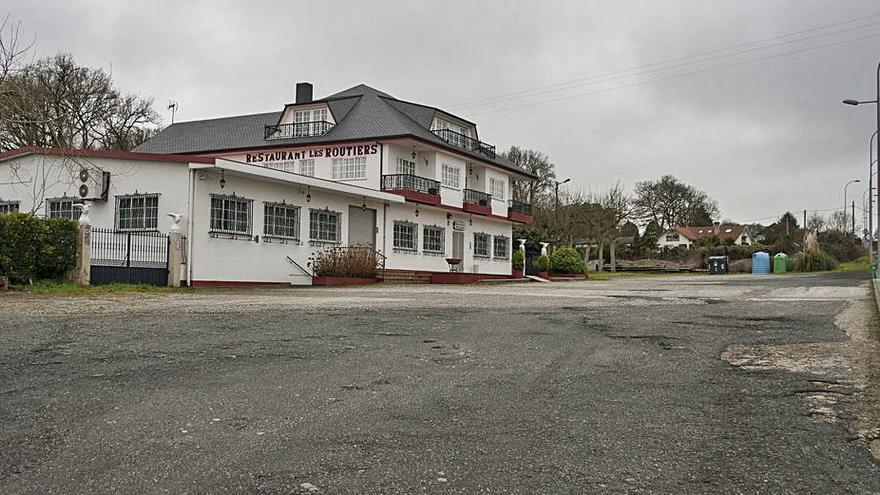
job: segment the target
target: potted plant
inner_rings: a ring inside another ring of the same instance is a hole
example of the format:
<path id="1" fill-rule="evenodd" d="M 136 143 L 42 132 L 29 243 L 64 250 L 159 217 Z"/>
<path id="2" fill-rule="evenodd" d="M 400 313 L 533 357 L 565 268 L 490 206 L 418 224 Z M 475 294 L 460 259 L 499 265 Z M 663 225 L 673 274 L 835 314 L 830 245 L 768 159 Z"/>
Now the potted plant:
<path id="1" fill-rule="evenodd" d="M 539 269 L 539 276 L 545 279 L 549 279 L 550 263 L 550 259 L 547 255 L 542 255 L 538 257 L 537 261 Z"/>
<path id="2" fill-rule="evenodd" d="M 513 253 L 511 258 L 512 270 L 512 278 L 523 278 L 524 258 L 522 251 L 517 250 Z"/>

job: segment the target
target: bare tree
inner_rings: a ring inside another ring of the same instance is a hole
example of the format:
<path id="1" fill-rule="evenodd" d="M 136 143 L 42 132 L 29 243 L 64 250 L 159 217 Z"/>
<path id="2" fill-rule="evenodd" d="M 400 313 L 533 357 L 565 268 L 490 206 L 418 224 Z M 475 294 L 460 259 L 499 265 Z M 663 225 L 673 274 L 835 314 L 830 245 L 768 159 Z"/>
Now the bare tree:
<path id="1" fill-rule="evenodd" d="M 819 232 L 819 231 L 823 230 L 826 224 L 825 219 L 820 214 L 816 213 L 812 213 L 807 220 L 806 226 L 807 230 Z"/>
<path id="2" fill-rule="evenodd" d="M 667 175 L 656 181 L 646 181 L 637 183 L 635 187 L 635 196 L 633 204 L 635 214 L 643 223 L 655 222 L 664 230 L 671 227 L 687 225 L 709 225 L 719 214 L 717 203 L 704 192 L 682 182 L 673 176 Z"/>
<path id="3" fill-rule="evenodd" d="M 834 211 L 829 217 L 827 221 L 827 225 L 830 230 L 832 230 L 844 233 L 848 233 L 850 229 L 849 221 L 851 217 L 844 211 Z"/>
<path id="4" fill-rule="evenodd" d="M 504 158 L 534 175 L 534 179 L 519 179 L 514 183 L 513 192 L 514 199 L 534 205 L 544 204 L 548 198 L 550 189 L 556 176 L 555 171 L 555 166 L 543 152 L 512 146 L 509 151 L 503 154 Z"/>

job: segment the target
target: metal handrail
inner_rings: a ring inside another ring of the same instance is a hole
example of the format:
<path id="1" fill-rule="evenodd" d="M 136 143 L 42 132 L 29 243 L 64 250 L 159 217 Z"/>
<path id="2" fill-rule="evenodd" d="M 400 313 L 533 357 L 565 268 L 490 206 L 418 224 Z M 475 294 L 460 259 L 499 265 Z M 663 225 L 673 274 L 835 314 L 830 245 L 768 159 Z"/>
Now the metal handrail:
<path id="1" fill-rule="evenodd" d="M 510 212 L 518 213 L 531 216 L 532 214 L 532 205 L 530 204 L 514 200 L 510 200 L 508 208 Z"/>
<path id="2" fill-rule="evenodd" d="M 318 136 L 324 135 L 336 125 L 331 122 L 323 121 L 314 121 L 294 123 L 270 125 L 266 125 L 264 131 L 264 136 L 265 140 Z"/>
<path id="3" fill-rule="evenodd" d="M 479 191 L 468 189 L 464 189 L 463 203 L 482 205 L 480 206 L 487 206 L 491 205 L 491 194 Z"/>
<path id="4" fill-rule="evenodd" d="M 391 174 L 382 176 L 382 190 L 407 190 L 421 192 L 428 194 L 436 195 L 440 195 L 440 182 L 436 180 L 408 174 Z"/>
<path id="5" fill-rule="evenodd" d="M 430 131 L 446 142 L 460 148 L 475 152 L 494 159 L 496 156 L 496 150 L 495 146 L 470 137 L 464 134 L 448 129 L 433 129 Z"/>
<path id="6" fill-rule="evenodd" d="M 306 274 L 306 275 L 310 277 L 314 277 L 313 273 L 311 273 L 297 262 L 289 256 L 285 256 L 289 262 L 293 264 Z"/>

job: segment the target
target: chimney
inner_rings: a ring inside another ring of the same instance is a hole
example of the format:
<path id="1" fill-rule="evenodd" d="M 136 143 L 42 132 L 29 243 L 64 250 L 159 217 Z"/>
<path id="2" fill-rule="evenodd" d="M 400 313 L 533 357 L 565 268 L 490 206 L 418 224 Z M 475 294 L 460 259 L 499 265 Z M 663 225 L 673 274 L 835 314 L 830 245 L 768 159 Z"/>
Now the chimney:
<path id="1" fill-rule="evenodd" d="M 313 96 L 313 84 L 306 82 L 296 83 L 296 104 L 308 103 L 312 102 Z"/>
<path id="2" fill-rule="evenodd" d="M 720 222 L 713 222 L 714 232 L 714 233 L 717 237 L 720 233 Z"/>

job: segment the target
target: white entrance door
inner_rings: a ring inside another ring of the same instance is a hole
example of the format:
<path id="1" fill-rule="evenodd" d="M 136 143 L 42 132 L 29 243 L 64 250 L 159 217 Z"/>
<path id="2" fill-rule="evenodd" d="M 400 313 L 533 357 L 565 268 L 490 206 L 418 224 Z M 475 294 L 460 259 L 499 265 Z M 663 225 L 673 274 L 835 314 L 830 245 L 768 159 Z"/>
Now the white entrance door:
<path id="1" fill-rule="evenodd" d="M 361 207 L 349 206 L 348 229 L 348 245 L 353 246 L 357 245 L 364 246 L 368 246 L 375 249 L 376 231 L 376 210 L 372 209 L 365 209 Z"/>

